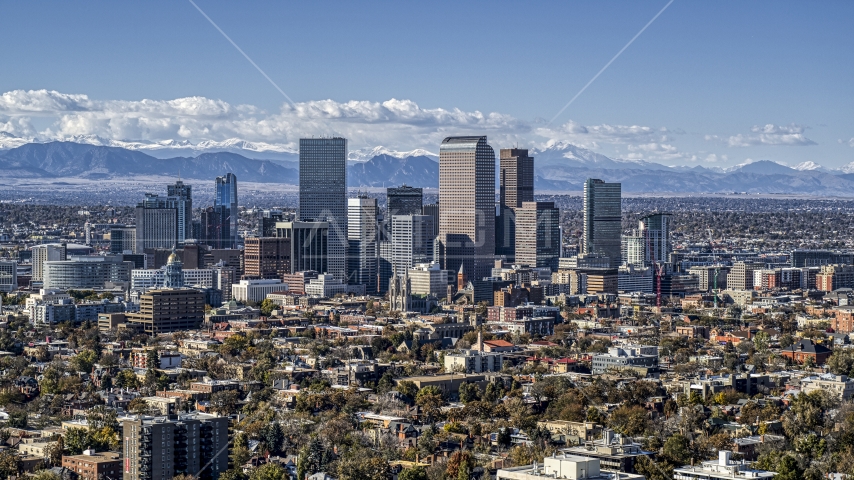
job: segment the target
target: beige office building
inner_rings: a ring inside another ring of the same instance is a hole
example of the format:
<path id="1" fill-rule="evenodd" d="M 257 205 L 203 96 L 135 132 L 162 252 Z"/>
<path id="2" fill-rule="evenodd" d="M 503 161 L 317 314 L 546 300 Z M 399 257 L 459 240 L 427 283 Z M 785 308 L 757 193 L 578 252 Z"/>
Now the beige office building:
<path id="1" fill-rule="evenodd" d="M 202 293 L 193 289 L 177 288 L 173 289 L 165 289 L 151 290 L 140 296 L 140 312 L 126 314 L 127 323 L 140 326 L 143 332 L 153 334 L 171 332 L 198 328 L 204 319 L 204 297 Z"/>
<path id="2" fill-rule="evenodd" d="M 495 152 L 487 143 L 487 136 L 472 136 L 468 137 L 446 137 L 440 147 L 439 228 L 438 251 L 440 264 L 445 271 L 458 272 L 461 266 L 475 286 L 475 299 L 491 299 L 491 287 L 483 284 L 482 279 L 491 275 L 495 251 Z"/>

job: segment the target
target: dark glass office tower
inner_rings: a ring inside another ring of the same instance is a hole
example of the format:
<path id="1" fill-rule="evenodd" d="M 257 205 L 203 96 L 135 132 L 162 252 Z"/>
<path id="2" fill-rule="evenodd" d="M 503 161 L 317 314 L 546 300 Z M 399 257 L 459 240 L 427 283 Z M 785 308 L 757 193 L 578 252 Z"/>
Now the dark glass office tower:
<path id="1" fill-rule="evenodd" d="M 523 202 L 534 202 L 534 158 L 529 156 L 527 149 L 513 149 L 500 149 L 500 164 L 499 179 L 500 185 L 498 216 L 496 220 L 496 254 L 506 256 L 508 260 L 514 261 L 515 255 L 516 210 L 522 207 Z"/>
<path id="2" fill-rule="evenodd" d="M 300 157 L 299 220 L 305 221 L 328 222 L 327 273 L 332 274 L 336 280 L 346 281 L 347 271 L 346 253 L 348 248 L 347 231 L 347 195 L 346 174 L 347 139 L 335 137 L 333 138 L 322 138 L 300 139 Z"/>
<path id="3" fill-rule="evenodd" d="M 621 220 L 621 183 L 607 183 L 598 179 L 588 179 L 584 186 L 583 213 L 583 232 L 582 253 L 596 253 L 603 254 L 609 258 L 611 268 L 618 268 L 621 263 L 621 235 L 622 231 Z"/>
<path id="4" fill-rule="evenodd" d="M 226 248 L 237 248 L 238 244 L 238 206 L 237 183 L 236 176 L 232 173 L 227 173 L 226 175 L 216 178 L 215 207 L 222 207 L 227 210 L 227 220 L 229 224 L 229 238 L 227 242 Z"/>
<path id="5" fill-rule="evenodd" d="M 391 187 L 387 189 L 388 218 L 395 215 L 421 215 L 423 202 L 423 188 L 410 187 L 405 184 L 399 187 Z"/>

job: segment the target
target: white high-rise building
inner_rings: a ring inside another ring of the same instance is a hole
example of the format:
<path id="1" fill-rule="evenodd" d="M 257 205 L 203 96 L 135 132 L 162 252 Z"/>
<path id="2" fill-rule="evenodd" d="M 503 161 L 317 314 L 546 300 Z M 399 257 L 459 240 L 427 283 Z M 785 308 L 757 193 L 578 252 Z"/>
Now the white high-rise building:
<path id="1" fill-rule="evenodd" d="M 378 259 L 377 242 L 378 238 L 377 211 L 377 199 L 360 196 L 361 197 L 348 199 L 348 236 L 348 283 L 354 285 L 365 285 L 368 292 L 373 293 L 377 292 L 377 271 Z"/>
<path id="2" fill-rule="evenodd" d="M 417 265 L 407 271 L 410 281 L 410 292 L 414 295 L 433 295 L 441 298 L 447 294 L 448 278 L 448 272 L 441 269 L 438 263 L 426 263 Z"/>
<path id="3" fill-rule="evenodd" d="M 248 301 L 253 302 L 262 302 L 270 293 L 288 291 L 288 286 L 279 279 L 254 279 L 252 280 L 240 280 L 240 282 L 232 285 L 231 288 L 232 298 L 237 301 L 244 302 Z"/>
<path id="4" fill-rule="evenodd" d="M 328 222 L 327 265 L 327 273 L 332 274 L 336 279 L 344 281 L 347 276 L 347 266 L 346 255 L 348 246 L 346 166 L 347 150 L 347 139 L 335 137 L 333 138 L 322 138 L 300 139 L 300 154 L 299 219 L 303 221 Z"/>
<path id="5" fill-rule="evenodd" d="M 133 262 L 123 260 L 123 255 L 104 255 L 100 256 L 72 256 L 65 260 L 43 262 L 43 281 L 45 289 L 81 289 L 108 288 L 112 286 L 127 286 L 131 278 L 130 272 L 133 268 Z"/>
<path id="6" fill-rule="evenodd" d="M 66 244 L 62 243 L 55 244 L 44 244 L 31 247 L 32 255 L 32 281 L 42 281 L 44 278 L 44 263 L 47 261 L 62 261 L 66 260 L 67 251 Z"/>
<path id="7" fill-rule="evenodd" d="M 392 266 L 400 272 L 404 272 L 417 264 L 432 262 L 433 246 L 433 218 L 428 215 L 394 215 L 392 219 Z"/>

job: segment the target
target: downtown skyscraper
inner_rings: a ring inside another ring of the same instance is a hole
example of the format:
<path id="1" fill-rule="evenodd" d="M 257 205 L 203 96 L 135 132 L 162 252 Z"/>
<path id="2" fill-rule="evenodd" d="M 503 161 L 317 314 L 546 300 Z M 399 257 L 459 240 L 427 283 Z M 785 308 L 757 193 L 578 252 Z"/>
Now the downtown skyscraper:
<path id="1" fill-rule="evenodd" d="M 589 254 L 593 253 L 602 254 L 608 257 L 611 268 L 618 268 L 621 263 L 621 183 L 607 183 L 598 179 L 587 179 L 584 185 L 583 208 L 583 228 L 582 253 Z"/>
<path id="2" fill-rule="evenodd" d="M 336 280 L 347 281 L 347 264 L 346 255 L 348 246 L 347 233 L 347 195 L 346 174 L 347 140 L 341 137 L 300 139 L 299 166 L 300 177 L 299 194 L 299 220 L 305 221 L 328 222 L 327 273 L 332 274 Z"/>
<path id="3" fill-rule="evenodd" d="M 515 258 L 516 210 L 522 207 L 523 202 L 534 202 L 534 158 L 529 156 L 527 149 L 500 149 L 499 182 L 499 198 L 498 217 L 496 221 L 496 254 L 505 256 L 511 261 Z"/>
<path id="4" fill-rule="evenodd" d="M 561 246 L 560 213 L 559 209 L 555 207 L 554 202 L 533 202 L 525 201 L 520 208 L 515 209 L 515 263 L 522 265 L 527 265 L 531 267 L 547 267 L 554 271 L 558 269 Z"/>
<path id="5" fill-rule="evenodd" d="M 215 208 L 220 207 L 228 212 L 226 218 L 229 224 L 228 233 L 228 238 L 223 238 L 222 243 L 228 246 L 226 248 L 237 248 L 238 244 L 238 209 L 237 178 L 233 173 L 227 173 L 226 175 L 216 178 L 216 185 L 214 205 Z"/>
<path id="6" fill-rule="evenodd" d="M 366 286 L 366 292 L 376 294 L 378 285 L 377 269 L 378 263 L 378 225 L 377 218 L 378 214 L 377 199 L 364 196 L 348 199 L 348 262 L 348 283 L 352 285 L 362 284 Z"/>
<path id="7" fill-rule="evenodd" d="M 178 243 L 183 245 L 186 240 L 193 238 L 192 229 L 192 186 L 184 184 L 180 179 L 175 184 L 167 186 L 167 201 L 177 212 L 177 227 Z"/>
<path id="8" fill-rule="evenodd" d="M 391 187 L 387 188 L 387 215 L 389 218 L 395 215 L 421 215 L 423 206 L 423 189 L 409 186 L 405 184 L 399 187 Z"/>
<path id="9" fill-rule="evenodd" d="M 439 234 L 437 251 L 442 269 L 456 273 L 462 265 L 475 287 L 475 298 L 488 300 L 492 294 L 490 286 L 483 283 L 483 278 L 490 276 L 494 264 L 495 244 L 495 152 L 487 142 L 487 136 L 446 137 L 440 146 L 439 213 Z"/>

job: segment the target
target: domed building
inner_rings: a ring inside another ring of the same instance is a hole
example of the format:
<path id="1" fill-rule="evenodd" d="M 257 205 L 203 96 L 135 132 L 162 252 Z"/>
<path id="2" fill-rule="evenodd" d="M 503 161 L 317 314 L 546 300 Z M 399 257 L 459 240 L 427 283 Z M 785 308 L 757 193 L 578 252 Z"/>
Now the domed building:
<path id="1" fill-rule="evenodd" d="M 165 270 L 164 287 L 173 289 L 178 288 L 183 288 L 184 284 L 183 265 L 181 261 L 173 248 L 172 252 L 168 258 Z"/>
<path id="2" fill-rule="evenodd" d="M 128 323 L 137 325 L 143 333 L 156 334 L 199 328 L 204 318 L 204 297 L 202 293 L 192 288 L 184 288 L 183 264 L 174 249 L 168 258 L 165 268 L 164 288 L 150 290 L 140 296 L 140 307 L 139 312 L 126 314 Z"/>

